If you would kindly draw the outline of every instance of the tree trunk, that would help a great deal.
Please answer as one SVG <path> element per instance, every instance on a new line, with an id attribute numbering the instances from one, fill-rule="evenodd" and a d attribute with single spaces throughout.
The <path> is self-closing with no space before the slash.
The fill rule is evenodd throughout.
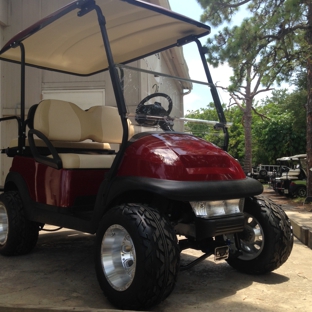
<path id="1" fill-rule="evenodd" d="M 308 95 L 306 111 L 307 109 L 307 131 L 306 135 L 307 143 L 307 193 L 306 203 L 312 202 L 312 173 L 310 170 L 312 167 L 312 58 L 310 54 L 307 60 L 307 89 Z M 310 0 L 306 3 L 309 5 L 308 14 L 308 22 L 311 28 L 312 25 L 312 5 Z M 312 29 L 310 28 L 306 33 L 306 40 L 308 45 L 312 48 Z"/>
<path id="2" fill-rule="evenodd" d="M 247 98 L 246 103 L 246 107 L 244 113 L 244 117 L 245 147 L 244 171 L 246 174 L 251 172 L 252 168 L 252 136 L 251 132 L 252 122 L 252 100 Z"/>
<path id="3" fill-rule="evenodd" d="M 251 83 L 252 79 L 251 76 L 252 70 L 252 66 L 248 66 L 246 74 L 247 75 L 246 80 L 246 87 L 245 91 L 246 91 L 245 97 L 246 105 L 243 116 L 244 121 L 245 139 L 245 154 L 244 167 L 244 171 L 246 175 L 252 172 L 252 134 L 251 130 L 252 124 L 252 105 L 253 97 L 251 97 Z"/>

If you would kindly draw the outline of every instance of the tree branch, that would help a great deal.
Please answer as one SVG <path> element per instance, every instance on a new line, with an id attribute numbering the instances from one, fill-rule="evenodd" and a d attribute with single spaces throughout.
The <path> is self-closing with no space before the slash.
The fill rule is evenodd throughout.
<path id="1" fill-rule="evenodd" d="M 261 116 L 259 117 L 263 120 L 266 119 L 271 120 L 271 118 L 265 115 L 260 113 L 253 107 L 252 108 L 252 109 L 256 115 Z"/>
<path id="2" fill-rule="evenodd" d="M 238 3 L 235 4 L 225 3 L 221 1 L 222 2 L 216 2 L 216 4 L 226 8 L 235 8 L 245 4 L 251 1 L 249 0 L 245 0 L 243 1 L 242 1 Z"/>
<path id="3" fill-rule="evenodd" d="M 260 93 L 264 92 L 271 91 L 275 90 L 275 88 L 265 88 L 267 89 L 262 89 L 255 92 L 254 95 L 255 96 Z"/>
<path id="4" fill-rule="evenodd" d="M 299 24 L 293 27 L 285 28 L 281 29 L 277 34 L 278 35 L 268 35 L 260 37 L 260 39 L 269 40 L 267 39 L 272 39 L 272 41 L 279 40 L 280 40 L 286 36 L 287 35 L 294 32 L 295 31 L 300 29 L 301 30 L 306 30 L 311 29 L 311 26 Z M 269 42 L 271 42 L 270 40 Z"/>

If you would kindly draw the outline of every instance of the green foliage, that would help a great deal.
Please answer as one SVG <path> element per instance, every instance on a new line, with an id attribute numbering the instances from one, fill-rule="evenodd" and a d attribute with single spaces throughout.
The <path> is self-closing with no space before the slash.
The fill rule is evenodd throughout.
<path id="1" fill-rule="evenodd" d="M 296 114 L 292 108 L 296 102 L 302 107 L 301 97 L 304 93 L 286 97 L 287 101 L 279 106 L 289 112 L 276 110 L 277 115 L 270 116 L 271 123 L 264 118 L 262 128 L 269 129 L 265 136 L 261 135 L 260 130 L 256 135 L 252 129 L 251 124 L 255 127 L 255 123 L 252 118 L 257 118 L 254 112 L 251 118 L 252 111 L 260 108 L 255 106 L 257 94 L 270 90 L 276 85 L 279 86 L 283 81 L 290 82 L 293 78 L 293 74 L 307 64 L 307 58 L 311 56 L 311 49 L 307 37 L 307 33 L 311 28 L 309 24 L 308 13 L 312 5 L 311 1 L 291 0 L 197 0 L 204 10 L 201 20 L 215 26 L 219 26 L 224 22 L 229 23 L 241 8 L 247 12 L 246 17 L 240 24 L 233 27 L 226 26 L 216 35 L 207 41 L 208 52 L 207 61 L 215 67 L 225 63 L 233 69 L 233 75 L 230 79 L 230 86 L 219 86 L 228 91 L 232 100 L 237 104 L 243 113 L 242 119 L 244 126 L 246 156 L 245 161 L 245 171 L 249 170 L 253 159 L 273 158 L 277 151 L 290 153 L 302 147 L 295 142 L 301 140 L 302 126 L 305 122 L 291 122 L 291 113 Z M 274 132 L 284 136 L 286 143 L 282 143 L 283 139 L 279 138 L 281 142 L 274 145 L 273 141 L 278 142 L 274 137 Z M 267 143 L 264 151 L 255 146 L 263 144 Z M 304 114 L 303 108 L 298 115 Z"/>
<path id="2" fill-rule="evenodd" d="M 252 133 L 253 140 L 252 151 L 253 157 L 252 161 L 253 165 L 264 163 L 274 164 L 277 158 L 285 156 L 289 156 L 306 152 L 306 127 L 305 116 L 306 90 L 299 88 L 290 94 L 285 90 L 274 91 L 271 97 L 266 99 L 262 104 L 257 106 L 257 114 L 253 112 Z M 230 136 L 228 152 L 242 163 L 244 162 L 245 152 L 244 140 L 243 113 L 237 106 L 233 106 L 225 110 L 225 114 L 227 121 L 234 123 L 229 129 L 229 136 Z M 216 144 L 221 143 L 221 136 L 217 141 L 216 132 L 207 129 L 206 125 L 195 123 L 188 123 L 189 131 L 198 136 Z M 212 103 L 205 108 L 190 112 L 185 116 L 191 118 L 209 120 L 217 120 L 216 111 Z"/>
<path id="3" fill-rule="evenodd" d="M 262 106 L 258 108 L 258 112 L 266 115 L 269 119 L 254 118 L 253 127 L 253 163 L 269 163 L 274 164 L 277 158 L 285 156 L 289 156 L 302 153 L 306 153 L 306 112 L 305 107 L 307 95 L 306 90 L 302 89 L 298 89 L 293 92 L 288 94 L 286 90 L 281 90 L 273 92 L 272 96 L 265 101 Z"/>
<path id="4" fill-rule="evenodd" d="M 223 146 L 224 138 L 223 132 L 217 129 L 213 129 L 215 128 L 211 125 L 207 125 L 206 123 L 191 122 L 187 122 L 185 126 L 185 132 L 189 132 L 198 137 L 202 138 L 219 146 Z M 218 116 L 214 104 L 210 103 L 204 110 L 204 108 L 190 112 L 184 117 L 194 119 L 199 119 L 208 121 L 218 121 Z"/>
<path id="5" fill-rule="evenodd" d="M 232 156 L 240 161 L 240 163 L 243 163 L 245 154 L 244 135 L 245 137 L 243 124 L 242 119 L 243 121 L 243 115 L 242 111 L 237 107 L 235 106 L 225 111 L 226 118 L 230 121 L 234 123 L 233 124 L 229 129 L 229 137 L 230 135 L 229 146 L 228 151 Z"/>
<path id="6" fill-rule="evenodd" d="M 229 128 L 229 134 L 230 138 L 228 151 L 232 156 L 242 162 L 245 154 L 244 147 L 244 131 L 242 123 L 242 113 L 239 108 L 234 106 L 230 109 L 225 109 L 225 115 L 227 120 L 234 124 Z M 195 135 L 215 144 L 219 146 L 223 145 L 223 141 L 224 137 L 222 131 L 213 130 L 210 126 L 209 130 L 206 124 L 188 122 L 186 126 L 188 131 Z M 189 112 L 185 117 L 189 118 L 207 120 L 219 120 L 213 103 L 210 103 L 207 108 L 203 108 L 199 110 Z"/>
<path id="7" fill-rule="evenodd" d="M 305 149 L 306 141 L 304 132 L 297 131 L 293 129 L 292 124 L 292 118 L 294 117 L 289 114 L 283 114 L 279 116 L 276 116 L 269 121 L 265 121 L 261 124 L 258 124 L 255 126 L 254 133 L 257 137 L 257 145 L 259 148 L 257 153 L 254 153 L 254 163 L 265 163 L 274 164 L 277 158 L 285 156 L 289 156 L 302 153 L 305 153 Z"/>
<path id="8" fill-rule="evenodd" d="M 234 7 L 233 5 L 231 8 L 227 7 L 228 2 L 236 3 L 239 1 L 233 1 L 221 0 L 217 1 L 203 0 L 198 0 L 199 4 L 201 5 L 204 10 L 204 11 L 201 18 L 204 22 L 208 20 L 212 26 L 217 26 L 223 23 L 224 22 L 229 22 L 231 21 L 233 16 L 238 12 L 239 8 L 239 6 Z"/>
<path id="9" fill-rule="evenodd" d="M 238 91 L 242 86 L 242 82 L 250 83 L 255 76 L 259 77 L 262 86 L 269 88 L 272 84 L 290 80 L 292 72 L 305 65 L 307 57 L 312 53 L 305 39 L 306 31 L 310 29 L 308 17 L 309 2 L 300 0 L 248 0 L 244 1 L 236 0 L 197 0 L 204 10 L 200 20 L 219 27 L 224 22 L 229 23 L 239 11 L 245 10 L 247 16 L 239 26 L 230 27 L 226 26 L 215 36 L 207 40 L 208 53 L 207 58 L 208 62 L 216 67 L 227 62 L 233 69 L 234 74 L 231 78 L 230 92 Z M 252 70 L 252 75 L 248 77 L 247 70 Z"/>
<path id="10" fill-rule="evenodd" d="M 258 18 L 251 17 L 247 19 L 244 19 L 240 26 L 226 27 L 215 36 L 207 40 L 208 53 L 207 54 L 207 60 L 212 66 L 217 67 L 221 64 L 227 63 L 233 70 L 234 75 L 230 78 L 231 84 L 228 88 L 229 92 L 239 91 L 245 83 L 246 85 L 254 80 L 259 79 L 260 84 L 258 87 L 270 88 L 274 83 L 279 85 L 282 81 L 290 81 L 292 72 L 302 65 L 301 63 L 305 58 L 305 51 L 302 44 L 303 40 L 304 32 L 299 29 L 290 36 L 285 36 L 281 41 L 275 41 L 271 39 L 270 31 L 263 25 L 258 25 Z"/>

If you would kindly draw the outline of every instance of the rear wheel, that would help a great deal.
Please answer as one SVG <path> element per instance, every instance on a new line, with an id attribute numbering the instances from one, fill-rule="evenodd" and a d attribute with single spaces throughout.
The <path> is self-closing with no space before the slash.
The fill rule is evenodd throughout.
<path id="1" fill-rule="evenodd" d="M 0 254 L 7 256 L 12 256 L 25 254 L 30 252 L 35 246 L 38 239 L 39 225 L 36 223 L 26 219 L 24 208 L 18 192 L 14 191 L 6 192 L 0 195 Z"/>
<path id="2" fill-rule="evenodd" d="M 291 252 L 293 244 L 293 235 L 290 221 L 282 208 L 270 200 L 263 197 L 246 198 L 244 211 L 245 217 L 245 227 L 243 232 L 237 234 L 240 244 L 240 252 L 239 256 L 231 254 L 227 261 L 234 268 L 246 273 L 255 274 L 263 274 L 274 270 L 281 266 L 288 258 Z"/>
<path id="3" fill-rule="evenodd" d="M 179 252 L 176 236 L 169 222 L 154 209 L 146 206 L 133 204 L 126 204 L 112 209 L 105 215 L 97 233 L 96 254 L 95 260 L 97 277 L 100 285 L 104 293 L 113 304 L 122 309 L 146 309 L 162 301 L 170 294 L 174 287 L 179 267 Z"/>
<path id="4" fill-rule="evenodd" d="M 299 186 L 297 189 L 296 193 L 298 197 L 306 197 L 307 195 L 306 187 L 304 186 Z"/>

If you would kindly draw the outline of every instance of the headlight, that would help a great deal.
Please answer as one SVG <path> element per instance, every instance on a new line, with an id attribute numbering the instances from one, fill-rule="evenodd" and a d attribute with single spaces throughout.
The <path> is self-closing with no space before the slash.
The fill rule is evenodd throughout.
<path id="1" fill-rule="evenodd" d="M 231 200 L 211 201 L 206 201 L 190 202 L 191 205 L 194 212 L 197 217 L 204 218 L 210 218 L 212 217 L 228 215 L 238 213 L 243 211 L 244 201 L 244 199 L 229 199 Z"/>

